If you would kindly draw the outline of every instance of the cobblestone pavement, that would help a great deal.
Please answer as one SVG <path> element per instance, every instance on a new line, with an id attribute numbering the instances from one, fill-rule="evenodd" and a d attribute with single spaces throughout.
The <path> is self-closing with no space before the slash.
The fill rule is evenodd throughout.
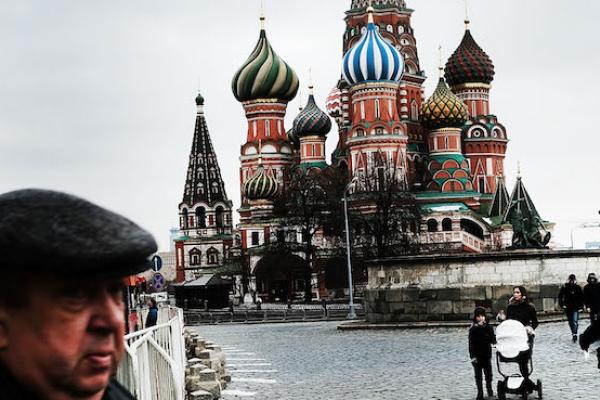
<path id="1" fill-rule="evenodd" d="M 332 322 L 298 324 L 204 326 L 196 328 L 203 336 L 223 346 L 228 358 L 228 365 L 233 379 L 223 399 L 252 398 L 264 400 L 294 399 L 305 400 L 454 399 L 475 399 L 475 387 L 467 352 L 467 330 L 456 328 L 422 330 L 366 331 L 341 332 L 336 330 L 337 323 Z M 589 360 L 585 360 L 577 345 L 572 343 L 566 322 L 541 325 L 537 331 L 534 353 L 534 372 L 531 378 L 543 380 L 544 399 L 556 400 L 571 399 L 600 399 L 600 378 L 594 347 Z M 494 364 L 494 380 L 500 377 Z M 581 323 L 580 332 L 588 326 L 586 321 Z"/>

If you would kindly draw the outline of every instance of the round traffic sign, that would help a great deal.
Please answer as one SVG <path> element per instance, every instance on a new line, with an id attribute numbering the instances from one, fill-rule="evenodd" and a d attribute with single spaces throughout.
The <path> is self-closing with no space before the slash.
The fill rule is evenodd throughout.
<path id="1" fill-rule="evenodd" d="M 153 286 L 157 291 L 165 286 L 165 279 L 163 275 L 159 273 L 155 273 L 152 280 Z"/>
<path id="2" fill-rule="evenodd" d="M 161 270 L 162 266 L 162 259 L 160 256 L 156 255 L 151 258 L 152 266 L 153 271 L 157 272 Z"/>

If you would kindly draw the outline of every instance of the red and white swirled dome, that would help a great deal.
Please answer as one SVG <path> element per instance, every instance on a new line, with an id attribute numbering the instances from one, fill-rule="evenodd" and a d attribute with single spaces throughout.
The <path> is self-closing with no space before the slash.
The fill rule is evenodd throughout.
<path id="1" fill-rule="evenodd" d="M 330 116 L 335 118 L 341 116 L 342 109 L 342 105 L 341 96 L 342 95 L 341 91 L 338 87 L 334 87 L 329 94 L 326 100 L 326 107 L 327 111 Z"/>

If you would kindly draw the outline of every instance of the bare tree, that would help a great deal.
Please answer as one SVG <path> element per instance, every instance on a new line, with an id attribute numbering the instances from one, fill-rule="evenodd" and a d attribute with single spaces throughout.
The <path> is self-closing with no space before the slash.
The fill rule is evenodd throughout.
<path id="1" fill-rule="evenodd" d="M 356 170 L 356 186 L 349 199 L 350 205 L 350 217 L 354 230 L 354 241 L 363 258 L 368 259 L 419 253 L 420 212 L 414 195 L 408 190 L 403 168 L 395 163 L 390 162 L 379 152 L 373 161 L 376 168 Z"/>
<path id="2" fill-rule="evenodd" d="M 323 170 L 305 170 L 299 167 L 290 171 L 281 194 L 275 203 L 274 209 L 275 215 L 279 217 L 280 225 L 292 230 L 297 229 L 301 234 L 301 250 L 304 254 L 305 265 L 304 272 L 305 301 L 309 303 L 312 299 L 312 274 L 314 270 L 315 255 L 317 248 L 316 240 L 317 236 L 336 236 L 342 232 L 343 216 L 340 201 L 346 182 L 346 174 L 338 168 L 329 167 Z M 286 239 L 278 237 L 278 241 Z"/>

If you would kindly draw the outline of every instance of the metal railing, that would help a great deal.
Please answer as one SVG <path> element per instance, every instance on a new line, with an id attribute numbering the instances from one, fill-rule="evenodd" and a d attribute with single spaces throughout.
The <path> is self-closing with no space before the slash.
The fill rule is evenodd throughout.
<path id="1" fill-rule="evenodd" d="M 287 322 L 341 320 L 347 319 L 348 311 L 348 306 L 328 306 L 327 312 L 320 307 L 308 308 L 298 308 L 288 309 L 283 305 L 278 308 L 263 308 L 262 310 L 250 309 L 236 309 L 234 312 L 221 310 L 206 311 L 198 310 L 186 310 L 184 314 L 186 325 L 197 325 L 227 323 L 250 323 Z M 365 314 L 362 304 L 355 303 L 355 311 L 359 317 L 363 317 Z"/>
<path id="2" fill-rule="evenodd" d="M 183 335 L 183 313 L 181 309 L 170 307 L 159 308 L 159 324 L 155 326 L 135 332 L 125 336 L 125 355 L 119 366 L 117 373 L 117 380 L 131 392 L 139 400 L 184 400 L 185 394 L 184 384 L 185 364 L 185 345 Z"/>

